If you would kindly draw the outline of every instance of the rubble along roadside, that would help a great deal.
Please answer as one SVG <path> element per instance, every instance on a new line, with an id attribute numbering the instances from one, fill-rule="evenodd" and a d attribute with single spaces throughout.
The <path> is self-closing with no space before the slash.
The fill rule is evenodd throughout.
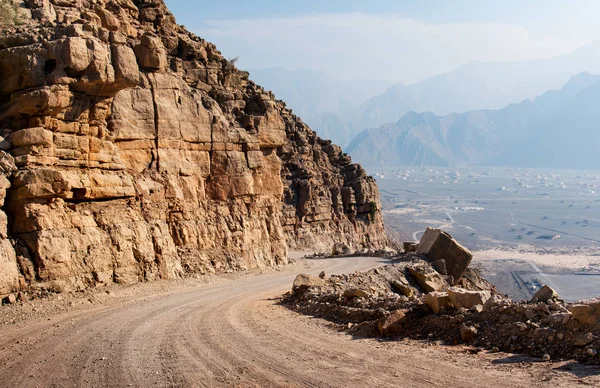
<path id="1" fill-rule="evenodd" d="M 546 285 L 529 301 L 514 301 L 503 295 L 469 266 L 473 255 L 445 232 L 438 229 L 428 229 L 419 243 L 404 244 L 411 251 L 398 254 L 390 265 L 348 275 L 298 275 L 291 291 L 284 296 L 281 303 L 297 312 L 325 319 L 336 324 L 338 328 L 358 337 L 383 337 L 391 339 L 409 338 L 441 341 L 449 345 L 467 344 L 477 348 L 538 356 L 544 361 L 573 359 L 588 364 L 600 365 L 600 300 L 596 299 L 566 304 L 555 291 Z"/>

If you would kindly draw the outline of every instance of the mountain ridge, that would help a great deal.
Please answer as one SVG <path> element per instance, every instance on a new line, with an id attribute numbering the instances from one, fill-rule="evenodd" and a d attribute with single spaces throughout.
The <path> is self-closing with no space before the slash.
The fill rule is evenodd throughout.
<path id="1" fill-rule="evenodd" d="M 561 88 L 568 81 L 570 76 L 585 71 L 600 73 L 600 42 L 595 42 L 568 53 L 549 59 L 542 59 L 519 62 L 486 62 L 472 61 L 453 70 L 407 85 L 400 83 L 391 85 L 380 93 L 342 110 L 330 109 L 327 113 L 320 109 L 309 111 L 301 107 L 308 98 L 298 103 L 294 103 L 294 98 L 288 100 L 292 109 L 301 113 L 306 120 L 322 137 L 331 139 L 344 147 L 363 129 L 375 127 L 398 120 L 409 111 L 425 112 L 430 111 L 440 115 L 486 109 L 500 109 L 511 103 L 535 98 L 548 90 Z M 285 97 L 290 84 L 295 84 L 293 72 L 289 72 L 286 79 L 265 83 L 266 87 Z M 313 90 L 310 99 L 315 100 L 319 94 L 317 90 Z M 306 85 L 298 84 L 296 89 L 306 88 Z"/>
<path id="2" fill-rule="evenodd" d="M 598 122 L 592 104 L 600 88 L 600 76 L 585 71 L 574 76 L 559 90 L 548 91 L 534 99 L 511 104 L 500 110 L 481 110 L 443 116 L 438 116 L 430 112 L 423 113 L 409 112 L 395 123 L 383 125 L 379 128 L 363 130 L 346 148 L 347 152 L 366 165 L 398 164 L 419 165 L 483 164 L 528 167 L 582 167 L 584 162 L 578 162 L 569 158 L 560 159 L 551 155 L 569 146 L 571 155 L 582 155 L 576 152 L 575 145 L 569 145 L 576 138 L 581 149 L 587 149 L 585 140 L 581 141 L 582 133 L 591 136 L 593 125 Z M 546 156 L 535 159 L 535 153 L 527 150 L 546 152 Z M 561 144 L 555 144 L 548 140 L 554 137 L 562 139 Z M 586 120 L 575 120 L 586 109 Z M 577 125 L 569 130 L 568 118 Z M 560 130 L 569 134 L 568 141 L 560 134 Z M 587 158 L 595 160 L 589 150 Z"/>

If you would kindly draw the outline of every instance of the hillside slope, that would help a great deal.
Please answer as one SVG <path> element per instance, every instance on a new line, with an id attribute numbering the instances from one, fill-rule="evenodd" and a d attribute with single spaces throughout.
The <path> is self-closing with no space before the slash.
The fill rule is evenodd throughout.
<path id="1" fill-rule="evenodd" d="M 336 242 L 354 249 L 381 248 L 386 242 L 379 206 L 379 195 L 375 181 L 331 143 L 320 138 L 271 94 L 248 79 L 248 73 L 238 70 L 220 54 L 216 47 L 178 26 L 162 0 L 51 0 L 35 0 L 19 10 L 26 24 L 0 28 L 0 104 L 2 199 L 6 198 L 0 220 L 0 294 L 30 287 L 66 291 L 115 282 L 124 283 L 178 277 L 188 273 L 209 273 L 286 263 L 288 247 L 330 251 Z"/>

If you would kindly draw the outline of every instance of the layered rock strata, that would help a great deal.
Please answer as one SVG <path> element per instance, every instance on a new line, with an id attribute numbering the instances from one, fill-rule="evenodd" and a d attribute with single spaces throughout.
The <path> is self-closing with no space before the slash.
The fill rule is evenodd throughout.
<path id="1" fill-rule="evenodd" d="M 354 249 L 378 249 L 386 244 L 376 183 L 337 146 L 320 138 L 269 92 L 252 82 L 213 46 L 177 25 L 162 0 L 30 0 L 15 3 L 24 24 L 0 28 L 0 200 L 5 201 L 0 216 L 0 294 L 33 286 L 59 291 L 78 289 L 115 282 L 124 283 L 180 277 L 186 273 L 207 273 L 286 263 L 288 247 L 330 251 L 336 242 Z"/>

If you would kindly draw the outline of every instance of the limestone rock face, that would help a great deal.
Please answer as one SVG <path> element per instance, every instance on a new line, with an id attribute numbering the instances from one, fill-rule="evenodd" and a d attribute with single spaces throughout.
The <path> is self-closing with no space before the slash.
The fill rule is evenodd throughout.
<path id="1" fill-rule="evenodd" d="M 343 243 L 353 250 L 382 248 L 386 243 L 376 183 L 337 146 L 319 137 L 270 93 L 248 79 L 249 74 L 238 70 L 212 45 L 177 25 L 162 0 L 38 0 L 24 3 L 32 17 L 26 24 L 0 28 L 0 196 L 6 213 L 0 211 L 0 294 L 32 286 L 58 290 L 80 289 L 112 282 L 126 283 L 178 277 L 186 273 L 207 273 L 286 263 L 288 248 L 309 248 L 331 253 L 334 243 Z"/>

